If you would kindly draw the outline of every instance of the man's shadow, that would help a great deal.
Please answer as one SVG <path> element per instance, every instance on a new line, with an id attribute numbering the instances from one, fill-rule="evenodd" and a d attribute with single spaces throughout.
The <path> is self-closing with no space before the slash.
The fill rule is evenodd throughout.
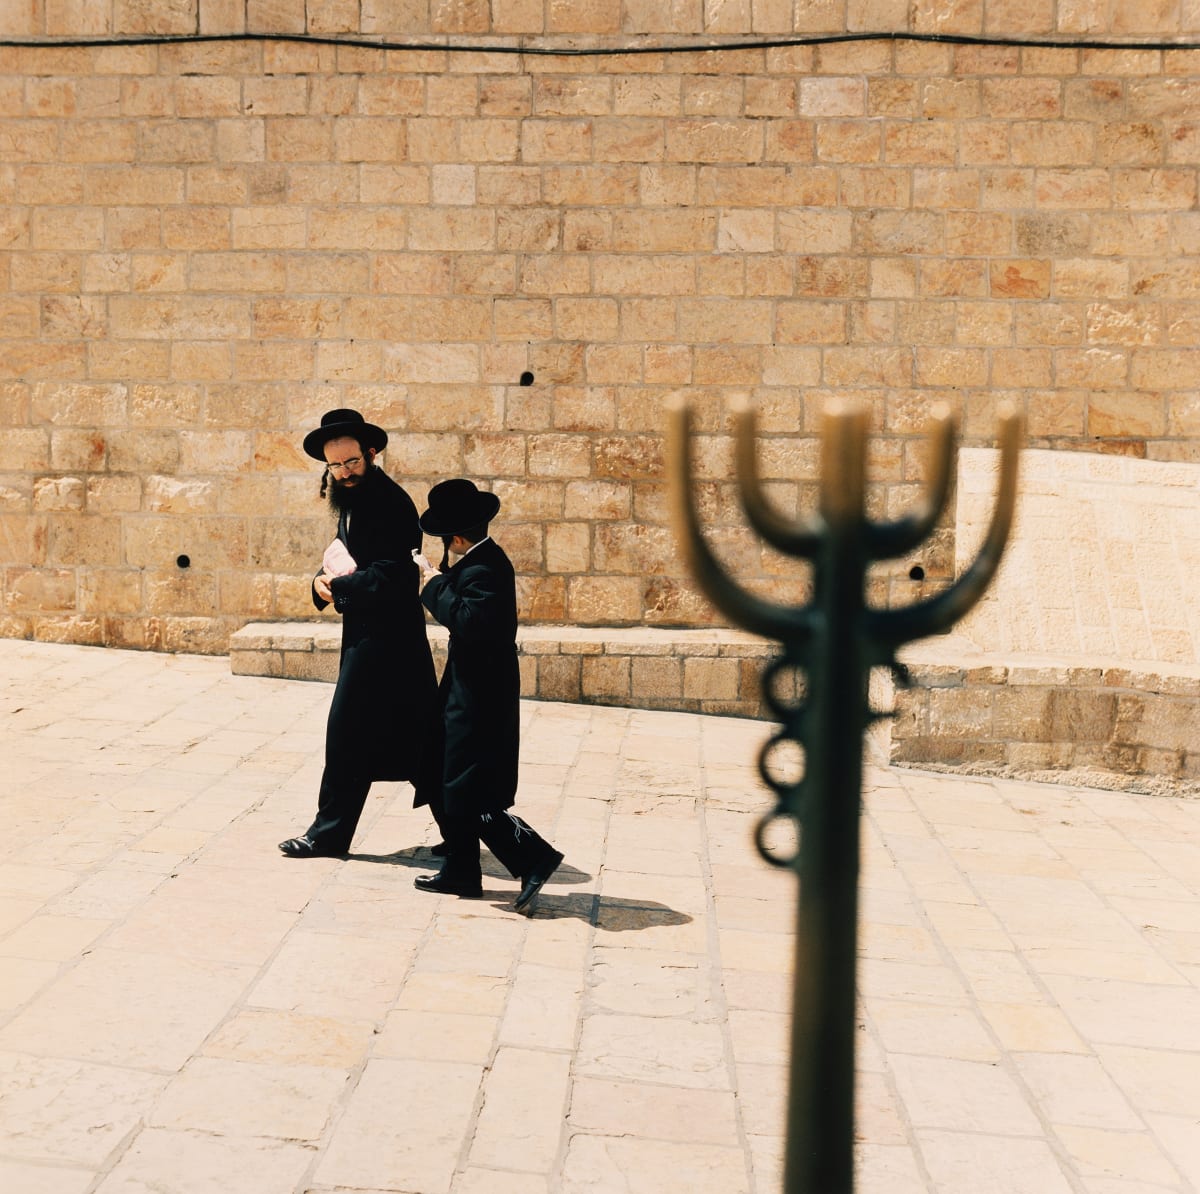
<path id="1" fill-rule="evenodd" d="M 691 916 L 653 901 L 641 901 L 583 892 L 558 894 L 551 888 L 586 882 L 593 877 L 565 862 L 559 866 L 538 895 L 534 919 L 581 919 L 607 931 L 630 931 L 687 924 L 694 920 Z M 437 871 L 443 861 L 432 855 L 427 847 L 409 847 L 387 855 L 352 853 L 345 856 L 348 860 Z M 488 879 L 501 879 L 513 883 L 512 876 L 485 851 L 482 858 L 485 886 Z M 485 888 L 482 898 L 492 900 L 496 907 L 509 908 L 517 890 L 503 893 Z"/>

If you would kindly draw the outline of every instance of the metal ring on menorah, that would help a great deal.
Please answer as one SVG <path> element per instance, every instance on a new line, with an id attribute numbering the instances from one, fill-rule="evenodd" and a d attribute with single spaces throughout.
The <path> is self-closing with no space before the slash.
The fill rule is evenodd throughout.
<path id="1" fill-rule="evenodd" d="M 795 813 L 789 812 L 780 805 L 760 816 L 755 825 L 753 836 L 757 851 L 764 860 L 773 866 L 783 869 L 795 869 L 800 856 L 800 836 L 802 829 L 800 819 Z M 792 831 L 796 840 L 794 848 L 790 854 L 777 853 L 770 845 L 767 839 L 768 832 L 775 822 L 786 819 L 791 822 Z"/>
<path id="2" fill-rule="evenodd" d="M 783 868 L 794 867 L 799 857 L 798 836 L 802 825 L 801 808 L 805 791 L 803 760 L 800 773 L 789 781 L 778 778 L 770 766 L 769 756 L 782 745 L 797 748 L 803 753 L 803 744 L 788 730 L 780 730 L 767 739 L 760 749 L 757 763 L 760 776 L 765 785 L 776 795 L 776 806 L 761 816 L 755 826 L 754 837 L 756 847 L 761 856 L 772 865 Z M 786 818 L 791 824 L 797 843 L 790 855 L 774 850 L 768 843 L 767 832 L 773 823 Z"/>
<path id="3" fill-rule="evenodd" d="M 774 720 L 781 722 L 793 730 L 797 729 L 804 712 L 805 704 L 803 695 L 796 693 L 796 680 L 803 678 L 796 675 L 805 671 L 803 664 L 785 653 L 774 657 L 764 666 L 760 683 L 763 700 Z M 779 693 L 780 681 L 786 672 L 792 672 L 793 700 L 789 702 L 786 695 Z"/>

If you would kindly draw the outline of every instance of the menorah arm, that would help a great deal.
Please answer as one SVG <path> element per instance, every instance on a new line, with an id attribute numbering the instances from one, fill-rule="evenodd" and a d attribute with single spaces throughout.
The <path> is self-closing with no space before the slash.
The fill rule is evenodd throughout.
<path id="1" fill-rule="evenodd" d="M 1010 532 L 1015 508 L 1021 420 L 1017 413 L 1003 415 L 998 436 L 1001 452 L 996 503 L 987 535 L 974 561 L 952 586 L 929 599 L 904 608 L 867 611 L 866 628 L 869 639 L 882 649 L 883 657 L 876 662 L 887 663 L 893 651 L 903 643 L 944 631 L 958 621 L 977 603 L 996 573 Z"/>
<path id="2" fill-rule="evenodd" d="M 789 609 L 766 601 L 738 585 L 715 557 L 703 536 L 691 498 L 692 476 L 690 447 L 691 413 L 685 402 L 679 400 L 668 404 L 666 432 L 668 483 L 672 518 L 685 560 L 698 587 L 714 606 L 734 624 L 759 636 L 777 641 L 789 642 L 804 638 L 810 633 L 810 611 L 803 608 Z"/>
<path id="3" fill-rule="evenodd" d="M 771 546 L 794 557 L 813 557 L 820 543 L 820 528 L 814 519 L 793 522 L 783 517 L 767 501 L 763 492 L 759 473 L 755 439 L 756 417 L 754 409 L 747 401 L 735 406 L 736 456 L 736 471 L 739 484 L 739 496 L 748 521 Z"/>
<path id="4" fill-rule="evenodd" d="M 866 545 L 869 556 L 874 559 L 894 559 L 911 551 L 928 538 L 942 513 L 950 492 L 954 457 L 955 419 L 945 408 L 935 412 L 932 433 L 932 473 L 923 502 L 914 510 L 894 522 L 868 524 L 866 530 Z"/>

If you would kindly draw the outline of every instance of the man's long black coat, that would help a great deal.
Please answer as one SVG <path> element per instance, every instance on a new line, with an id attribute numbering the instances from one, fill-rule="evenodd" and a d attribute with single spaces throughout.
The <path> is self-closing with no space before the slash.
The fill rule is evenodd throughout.
<path id="1" fill-rule="evenodd" d="M 449 632 L 448 654 L 439 689 L 445 735 L 443 781 L 444 810 L 453 817 L 498 812 L 514 805 L 518 780 L 520 721 L 520 680 L 516 645 L 517 615 L 514 569 L 505 552 L 490 537 L 477 544 L 445 573 L 431 579 L 422 590 L 421 601 Z"/>
<path id="2" fill-rule="evenodd" d="M 357 564 L 357 571 L 331 581 L 334 608 L 344 617 L 339 673 L 327 723 L 326 768 L 329 775 L 358 781 L 419 779 L 423 752 L 430 739 L 430 726 L 437 713 L 436 677 L 419 596 L 418 571 L 410 553 L 423 543 L 416 508 L 408 494 L 378 467 L 371 467 L 355 494 L 352 509 L 340 513 L 337 534 Z M 314 603 L 319 610 L 329 605 L 313 592 Z"/>

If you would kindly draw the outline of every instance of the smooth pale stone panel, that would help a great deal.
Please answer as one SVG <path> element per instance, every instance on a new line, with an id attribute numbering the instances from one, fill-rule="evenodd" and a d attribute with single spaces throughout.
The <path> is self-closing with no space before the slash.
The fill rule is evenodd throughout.
<path id="1" fill-rule="evenodd" d="M 870 958 L 859 960 L 858 979 L 860 993 L 865 998 L 898 998 L 921 1002 L 930 1002 L 950 1006 L 964 1006 L 970 1001 L 957 972 L 946 966 L 921 965 Z"/>
<path id="2" fill-rule="evenodd" d="M 346 1070 L 356 1067 L 364 1058 L 374 1038 L 374 1027 L 371 1021 L 342 1019 L 263 1009 L 247 1009 L 237 1013 L 219 1027 L 205 1043 L 201 1051 L 204 1056 L 225 1058 L 238 1061 L 325 1066 Z"/>
<path id="3" fill-rule="evenodd" d="M 598 945 L 593 952 L 593 961 L 587 995 L 589 1008 L 607 1011 L 656 1016 L 678 1016 L 698 1020 L 712 1017 L 712 964 L 704 957 L 674 955 L 665 951 L 659 953 Z"/>
<path id="4" fill-rule="evenodd" d="M 509 993 L 506 978 L 490 975 L 471 975 L 446 972 L 421 972 L 418 958 L 418 967 L 405 982 L 396 1002 L 396 1009 L 446 1012 L 486 1016 L 501 1016 Z"/>
<path id="5" fill-rule="evenodd" d="M 1174 1189 L 1179 1185 L 1180 1174 L 1166 1157 L 1150 1132 L 1115 1131 L 1106 1129 L 1057 1125 L 1054 1131 L 1066 1148 L 1077 1170 L 1087 1178 L 1108 1178 L 1122 1182 L 1157 1184 Z"/>
<path id="6" fill-rule="evenodd" d="M 410 964 L 410 949 L 398 949 L 393 941 L 385 950 L 371 938 L 306 933 L 294 929 L 264 974 L 249 993 L 246 1002 L 252 1006 L 358 1019 L 380 1019 L 393 1003 Z"/>
<path id="7" fill-rule="evenodd" d="M 24 958 L 4 958 L 0 970 L 0 1011 L 11 1011 L 19 1008 L 55 979 L 60 969 L 60 963 L 52 961 L 31 960 Z"/>
<path id="8" fill-rule="evenodd" d="M 721 971 L 721 979 L 727 1006 L 731 1009 L 739 1008 L 750 1010 L 785 1012 L 790 1015 L 794 996 L 792 974 L 766 974 L 759 972 L 733 970 L 724 967 Z"/>
<path id="9" fill-rule="evenodd" d="M 96 1175 L 90 1170 L 70 1169 L 0 1159 L 0 1189 L 9 1194 L 87 1194 Z"/>
<path id="10" fill-rule="evenodd" d="M 147 1128 L 140 1133 L 96 1190 L 96 1194 L 157 1194 L 167 1188 L 171 1194 L 231 1194 L 235 1191 L 252 1191 L 256 1194 L 292 1194 L 311 1163 L 313 1152 L 302 1145 L 261 1139 L 213 1136 L 182 1131 Z"/>
<path id="11" fill-rule="evenodd" d="M 908 1128 L 904 1109 L 887 1075 L 882 1072 L 863 1072 L 856 1076 L 854 1097 L 855 1133 L 857 1139 L 883 1145 L 900 1145 L 908 1141 Z"/>
<path id="12" fill-rule="evenodd" d="M 560 1194 L 595 1194 L 599 1191 L 619 1191 L 623 1194 L 662 1194 L 666 1191 L 686 1191 L 690 1194 L 748 1194 L 751 1188 L 745 1157 L 741 1149 L 626 1138 L 603 1137 L 578 1134 L 571 1138 L 561 1179 Z"/>
<path id="13" fill-rule="evenodd" d="M 1098 942 L 1083 930 L 1073 942 L 1062 941 L 1046 947 L 1025 943 L 1024 956 L 1031 967 L 1045 976 L 1064 975 L 1087 979 L 1112 980 L 1182 986 L 1186 985 L 1186 977 L 1139 938 L 1129 938 L 1120 947 L 1115 943 Z"/>
<path id="14" fill-rule="evenodd" d="M 1200 1020 L 1200 991 L 1194 987 L 1154 986 L 1147 984 L 1055 975 L 1046 975 L 1045 983 L 1076 1028 L 1091 1042 L 1168 1049 L 1195 1051 Z"/>
<path id="15" fill-rule="evenodd" d="M 440 914 L 435 921 L 432 932 L 421 944 L 418 968 L 423 972 L 437 971 L 507 978 L 520 947 L 527 924 L 524 917 L 514 918 L 510 915 L 479 915 L 468 911 L 457 915 Z M 473 905 L 480 901 L 454 901 L 450 906 L 456 910 L 464 904 Z M 493 896 L 485 887 L 485 900 Z"/>
<path id="16" fill-rule="evenodd" d="M 953 949 L 954 959 L 967 980 L 976 998 L 983 1002 L 1034 1004 L 1045 1002 L 1044 991 L 1033 979 L 1019 954 L 1012 951 Z"/>
<path id="17" fill-rule="evenodd" d="M 1016 1054 L 1012 1056 L 1022 1077 L 1030 1089 L 1042 1114 L 1053 1124 L 1136 1131 L 1142 1127 L 1142 1122 L 1096 1058 L 1076 1055 L 1059 1056 L 1046 1053 Z"/>
<path id="18" fill-rule="evenodd" d="M 511 990 L 505 1015 L 500 1028 L 500 1040 L 503 1045 L 531 1048 L 571 1050 L 575 1045 L 581 1009 L 583 983 L 582 976 L 557 968 L 541 966 L 526 962 L 517 971 Z"/>
<path id="19" fill-rule="evenodd" d="M 907 1144 L 885 1145 L 866 1143 L 855 1147 L 855 1194 L 928 1194 L 928 1188 L 913 1151 Z"/>
<path id="20" fill-rule="evenodd" d="M 739 1147 L 735 1101 L 732 1092 L 688 1089 L 649 1083 L 633 1083 L 579 1077 L 573 1084 L 568 1119 L 571 1126 L 588 1133 L 603 1136 L 634 1136 L 643 1138 L 719 1145 L 730 1148 Z"/>
<path id="21" fill-rule="evenodd" d="M 0 1048 L 174 1071 L 181 1067 L 240 997 L 255 972 L 248 967 L 99 949 L 85 958 L 0 1031 Z"/>
<path id="22" fill-rule="evenodd" d="M 1165 1152 L 1193 1188 L 1200 1188 L 1200 1124 L 1192 1117 L 1154 1115 L 1148 1117 L 1148 1125 Z"/>
<path id="23" fill-rule="evenodd" d="M 788 1068 L 783 1065 L 766 1065 L 743 1063 L 736 1067 L 736 1092 L 745 1129 L 749 1134 L 771 1136 L 782 1134 L 786 1129 L 785 1111 L 787 1102 Z"/>
<path id="24" fill-rule="evenodd" d="M 7 1157 L 57 1161 L 92 1167 L 100 1167 L 110 1153 L 147 1115 L 168 1078 L 133 1070 L 5 1052 L 0 1057 L 0 1148 Z M 20 1189 L 16 1186 L 0 1186 L 4 1190 Z"/>
<path id="25" fill-rule="evenodd" d="M 75 956 L 109 927 L 112 921 L 99 919 L 45 914 L 34 917 L 7 936 L 0 944 L 0 957 L 64 961 Z"/>
<path id="26" fill-rule="evenodd" d="M 791 975 L 794 970 L 795 941 L 792 931 L 773 933 L 734 929 L 721 929 L 718 934 L 721 966 L 726 969 L 756 971 L 766 974 Z"/>
<path id="27" fill-rule="evenodd" d="M 395 1183 L 401 1180 L 410 1188 L 428 1194 L 444 1194 L 449 1190 L 460 1152 L 468 1134 L 483 1073 L 483 1067 L 456 1062 L 372 1060 L 367 1066 L 331 1138 L 315 1174 L 315 1181 L 322 1186 L 387 1189 L 403 1189 Z M 437 1098 L 430 1098 L 429 1091 L 437 1091 Z"/>
<path id="28" fill-rule="evenodd" d="M 1041 1135 L 1041 1125 L 1018 1087 L 1005 1071 L 986 1063 L 935 1058 L 892 1055 L 892 1066 L 898 1092 L 913 1123 L 921 1127 L 951 1129 L 964 1132 L 985 1132 L 997 1135 Z"/>
<path id="29" fill-rule="evenodd" d="M 724 1090 L 730 1087 L 725 1057 L 724 1036 L 720 1024 L 636 1016 L 594 1015 L 585 1020 L 576 1058 L 576 1073 L 595 1077 L 621 1078 L 695 1088 Z"/>
<path id="30" fill-rule="evenodd" d="M 539 900 L 540 904 L 536 931 L 527 934 L 523 945 L 520 961 L 521 966 L 531 964 L 574 972 L 582 972 L 592 947 L 592 895 L 575 891 L 571 897 L 556 896 L 556 910 L 560 913 L 553 917 L 545 915 L 548 906 L 547 889 L 543 888 Z"/>
<path id="31" fill-rule="evenodd" d="M 272 955 L 294 924 L 294 915 L 284 911 L 258 907 L 249 916 L 244 902 L 184 899 L 172 892 L 156 893 L 105 938 L 105 947 L 125 951 L 189 957 L 195 959 L 261 965 Z"/>
<path id="32" fill-rule="evenodd" d="M 297 1064 L 280 1065 L 200 1057 L 192 1060 L 170 1083 L 147 1121 L 151 1126 L 208 1132 L 220 1135 L 271 1137 L 286 1140 L 316 1140 L 322 1133 L 347 1080 L 346 1072 L 326 1067 Z"/>
<path id="33" fill-rule="evenodd" d="M 1098 1045 L 1096 1051 L 1103 1066 L 1133 1105 L 1141 1112 L 1189 1115 L 1200 1119 L 1200 1050 L 1169 1051 L 1152 1048 Z"/>
<path id="34" fill-rule="evenodd" d="M 918 1141 L 925 1164 L 933 1180 L 931 1194 L 1028 1194 L 1071 1194 L 1072 1186 L 1064 1176 L 1057 1160 L 1045 1141 L 973 1133 L 929 1132 L 918 1132 Z"/>
<path id="35" fill-rule="evenodd" d="M 314 865 L 301 865 L 280 855 L 263 858 L 263 834 L 260 829 L 255 845 L 256 855 L 255 866 L 233 867 L 225 851 L 213 852 L 217 862 L 204 855 L 179 868 L 169 885 L 170 894 L 178 899 L 208 901 L 233 901 L 259 908 L 299 913 L 311 903 L 319 889 L 329 880 L 329 869 L 323 865 L 327 860 L 303 860 Z"/>
<path id="36" fill-rule="evenodd" d="M 459 1176 L 452 1187 L 452 1194 L 550 1194 L 549 1179 L 528 1173 L 507 1173 L 489 1169 L 471 1167 Z"/>
<path id="37" fill-rule="evenodd" d="M 56 914 L 104 919 L 118 919 L 124 917 L 165 880 L 161 874 L 127 865 L 121 866 L 111 865 L 87 877 L 74 888 L 55 899 L 46 909 Z"/>
<path id="38" fill-rule="evenodd" d="M 472 1164 L 547 1174 L 551 1171 L 558 1151 L 568 1097 L 571 1058 L 568 1053 L 555 1053 L 526 1049 L 505 1048 L 498 1051 L 491 1070 L 484 1078 L 483 1102 L 469 1156 Z"/>
<path id="39" fill-rule="evenodd" d="M 20 899 L 13 894 L 0 894 L 0 933 L 4 933 L 26 922 L 43 908 L 45 901 L 41 899 Z"/>
<path id="40" fill-rule="evenodd" d="M 387 1016 L 382 1030 L 375 1039 L 373 1052 L 376 1057 L 406 1058 L 463 1062 L 486 1065 L 492 1054 L 496 1039 L 498 1020 L 493 1016 L 404 1009 L 395 1009 Z"/>
<path id="41" fill-rule="evenodd" d="M 1079 1053 L 1088 1052 L 1087 1047 L 1058 1008 L 1047 1004 L 1034 1005 L 1014 1003 L 980 1003 L 979 1009 L 1004 1049 L 1024 1052 Z"/>
<path id="42" fill-rule="evenodd" d="M 14 862 L 2 862 L 0 866 L 0 895 L 5 896 L 50 898 L 60 893 L 77 882 L 81 876 L 70 870 L 54 868 L 49 866 L 37 866 Z"/>
<path id="43" fill-rule="evenodd" d="M 731 1009 L 727 1016 L 735 1061 L 740 1062 L 786 1064 L 790 1050 L 791 1014 L 765 1011 Z"/>
<path id="44" fill-rule="evenodd" d="M 872 999 L 866 1002 L 870 1018 L 879 1034 L 884 1049 L 891 1052 L 958 1058 L 963 1060 L 988 1061 L 999 1059 L 1000 1052 L 974 1010 L 898 1000 Z"/>

